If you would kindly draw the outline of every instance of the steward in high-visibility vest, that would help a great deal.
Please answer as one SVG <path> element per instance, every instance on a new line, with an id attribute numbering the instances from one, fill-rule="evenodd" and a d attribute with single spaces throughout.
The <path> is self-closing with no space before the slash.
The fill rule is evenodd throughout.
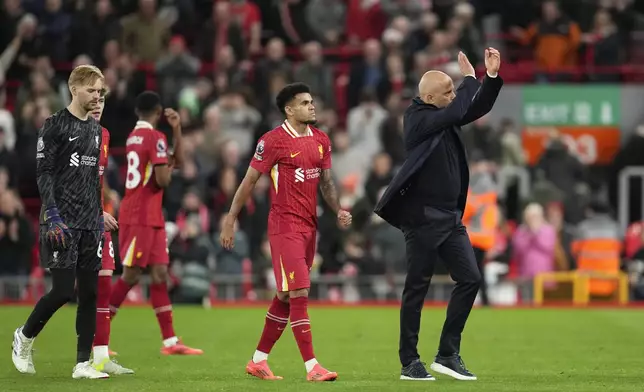
<path id="1" fill-rule="evenodd" d="M 484 264 L 487 253 L 494 247 L 499 221 L 499 210 L 497 204 L 497 190 L 496 185 L 487 167 L 486 161 L 476 161 L 471 166 L 470 187 L 468 191 L 468 197 L 463 216 L 462 221 L 466 227 L 479 269 L 483 278 L 480 289 L 482 302 L 485 306 L 489 305 L 485 275 Z"/>
<path id="2" fill-rule="evenodd" d="M 489 251 L 494 245 L 500 219 L 499 210 L 497 203 L 497 190 L 496 185 L 490 175 L 478 177 L 473 175 L 463 218 L 463 223 L 467 228 L 468 234 L 473 247 L 478 248 L 484 251 Z"/>
<path id="3" fill-rule="evenodd" d="M 572 244 L 572 252 L 577 262 L 577 269 L 581 271 L 594 271 L 617 275 L 620 270 L 621 261 L 622 241 L 621 229 L 618 224 L 610 215 L 610 208 L 603 203 L 593 202 L 587 212 L 588 218 L 578 224 L 576 237 Z M 617 288 L 617 283 L 611 280 L 591 279 L 589 290 L 592 295 L 606 296 L 614 293 Z"/>

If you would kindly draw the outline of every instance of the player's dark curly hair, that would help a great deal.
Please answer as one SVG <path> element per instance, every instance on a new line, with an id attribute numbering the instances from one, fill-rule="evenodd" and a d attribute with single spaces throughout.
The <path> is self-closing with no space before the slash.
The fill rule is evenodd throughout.
<path id="1" fill-rule="evenodd" d="M 156 92 L 152 91 L 145 91 L 137 96 L 135 104 L 135 108 L 137 113 L 144 116 L 153 114 L 161 105 L 161 98 Z"/>
<path id="2" fill-rule="evenodd" d="M 296 83 L 288 84 L 279 92 L 276 98 L 276 104 L 278 108 L 283 115 L 286 115 L 285 108 L 298 94 L 306 93 L 310 94 L 310 90 L 309 86 L 303 83 L 298 82 Z"/>

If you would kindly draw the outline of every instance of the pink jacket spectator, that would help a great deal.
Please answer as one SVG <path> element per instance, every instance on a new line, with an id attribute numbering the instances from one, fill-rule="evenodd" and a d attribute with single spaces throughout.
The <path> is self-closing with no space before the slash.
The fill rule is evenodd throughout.
<path id="1" fill-rule="evenodd" d="M 551 225 L 545 224 L 535 233 L 531 231 L 526 225 L 521 225 L 515 232 L 512 240 L 513 248 L 513 254 L 518 264 L 519 276 L 522 277 L 531 278 L 542 272 L 549 272 L 553 271 L 555 266 L 554 259 L 556 239 L 556 231 Z"/>

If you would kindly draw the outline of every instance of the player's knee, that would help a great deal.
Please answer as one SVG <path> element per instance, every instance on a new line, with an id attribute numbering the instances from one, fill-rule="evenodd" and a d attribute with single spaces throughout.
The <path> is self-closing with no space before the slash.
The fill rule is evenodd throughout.
<path id="1" fill-rule="evenodd" d="M 125 267 L 123 271 L 122 277 L 122 280 L 130 286 L 133 286 L 139 283 L 141 272 L 140 270 L 135 268 L 129 267 Z"/>
<path id="2" fill-rule="evenodd" d="M 277 295 L 278 300 L 279 300 L 283 302 L 288 302 L 289 298 L 289 292 L 277 292 L 276 297 Z"/>
<path id="3" fill-rule="evenodd" d="M 309 289 L 307 288 L 303 288 L 305 289 L 300 289 L 289 291 L 289 297 L 292 298 L 304 297 L 308 297 L 309 293 Z"/>
<path id="4" fill-rule="evenodd" d="M 65 282 L 62 284 L 55 284 L 50 291 L 49 295 L 56 303 L 64 304 L 72 300 L 74 296 L 75 292 L 74 282 L 68 283 L 70 282 Z"/>
<path id="5" fill-rule="evenodd" d="M 168 278 L 168 273 L 167 266 L 163 265 L 156 265 L 152 267 L 151 272 L 151 277 L 152 283 L 158 284 L 159 283 L 163 283 L 167 282 Z"/>

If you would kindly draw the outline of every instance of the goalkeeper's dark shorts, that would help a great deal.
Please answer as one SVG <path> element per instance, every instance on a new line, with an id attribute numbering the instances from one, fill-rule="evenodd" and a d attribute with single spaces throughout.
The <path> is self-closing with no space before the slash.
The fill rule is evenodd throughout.
<path id="1" fill-rule="evenodd" d="M 79 269 L 97 271 L 101 270 L 101 263 L 103 247 L 103 234 L 99 231 L 69 229 L 69 234 L 67 237 L 67 246 L 65 250 L 61 250 L 55 251 L 47 239 L 47 226 L 41 224 L 39 240 L 40 263 L 43 268 L 56 269 Z"/>

